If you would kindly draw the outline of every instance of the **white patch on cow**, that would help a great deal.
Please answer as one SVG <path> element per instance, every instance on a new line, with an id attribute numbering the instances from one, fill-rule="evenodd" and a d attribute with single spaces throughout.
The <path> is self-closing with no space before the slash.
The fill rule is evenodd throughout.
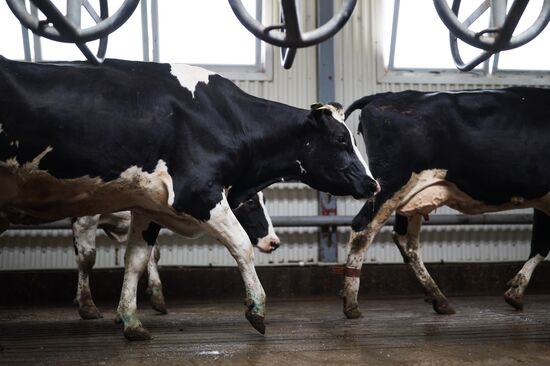
<path id="1" fill-rule="evenodd" d="M 226 238 L 231 238 L 237 242 L 224 243 L 233 255 L 235 250 L 235 246 L 244 246 L 250 250 L 244 252 L 246 253 L 244 258 L 247 262 L 253 260 L 253 253 L 251 244 L 247 234 L 235 217 L 227 201 L 226 196 L 224 191 L 222 191 L 222 200 L 216 204 L 216 206 L 210 210 L 210 218 L 207 222 L 209 226 L 217 231 L 214 235 L 223 241 L 223 239 L 218 237 L 221 235 Z M 244 253 L 240 253 L 240 257 Z"/>
<path id="2" fill-rule="evenodd" d="M 356 144 L 355 140 L 351 131 L 345 122 L 345 117 L 344 112 L 342 108 L 337 108 L 333 105 L 327 104 L 318 109 L 325 109 L 330 110 L 332 115 L 334 119 L 343 124 L 346 128 L 349 134 L 351 142 L 353 146 L 354 151 L 357 157 L 361 163 L 364 167 L 367 175 L 374 180 L 375 180 L 373 176 L 367 163 L 361 154 Z"/>
<path id="3" fill-rule="evenodd" d="M 10 146 L 15 146 L 17 149 L 19 146 L 19 141 L 17 140 L 13 141 L 11 141 L 10 144 Z"/>
<path id="4" fill-rule="evenodd" d="M 301 174 L 306 174 L 307 172 L 303 167 L 301 162 L 300 160 L 296 160 L 297 165 L 298 164 L 300 171 Z"/>
<path id="5" fill-rule="evenodd" d="M 168 195 L 168 203 L 171 207 L 173 205 L 175 198 L 175 194 L 173 188 L 173 182 L 172 178 L 168 172 L 168 168 L 164 160 L 160 159 L 155 169 L 155 173 L 159 175 L 160 178 L 163 182 L 166 188 Z"/>
<path id="6" fill-rule="evenodd" d="M 194 98 L 194 94 L 197 84 L 201 82 L 208 84 L 210 74 L 211 75 L 215 75 L 215 73 L 200 67 L 183 64 L 173 64 L 171 72 L 178 80 L 181 86 L 189 90 Z"/>
<path id="7" fill-rule="evenodd" d="M 391 200 L 399 213 L 405 216 L 421 215 L 425 216 L 429 214 L 438 207 L 445 205 L 462 213 L 467 214 L 480 214 L 490 212 L 495 212 L 520 208 L 536 208 L 550 215 L 550 193 L 535 199 L 527 200 L 514 197 L 508 202 L 496 205 L 491 205 L 475 199 L 459 189 L 454 183 L 444 180 L 448 171 L 440 169 L 433 169 L 431 170 L 425 170 L 418 173 L 412 173 L 408 183 L 398 192 L 394 196 Z"/>
<path id="8" fill-rule="evenodd" d="M 154 171 L 151 173 L 144 172 L 141 167 L 134 166 L 130 167 L 120 174 L 121 179 L 128 182 L 133 188 L 144 189 L 150 192 L 155 199 L 157 201 L 165 203 L 171 206 L 174 202 L 175 196 L 173 188 L 173 182 L 171 176 L 169 175 L 166 163 L 161 158 L 157 164 Z"/>
<path id="9" fill-rule="evenodd" d="M 0 196 L 0 201 L 33 217 L 47 220 L 56 219 L 60 217 L 83 216 L 95 213 L 105 213 L 128 209 L 135 207 L 151 212 L 161 212 L 165 215 L 178 217 L 182 221 L 184 215 L 175 212 L 171 206 L 175 200 L 172 180 L 165 162 L 160 159 L 154 171 L 150 173 L 144 172 L 142 168 L 135 166 L 130 167 L 120 174 L 117 179 L 105 182 L 99 177 L 82 176 L 69 179 L 59 179 L 39 167 L 41 161 L 53 148 L 49 146 L 30 162 L 21 165 L 14 157 L 0 163 Z M 196 229 L 190 233 L 196 233 Z"/>
<path id="10" fill-rule="evenodd" d="M 509 283 L 510 287 L 506 292 L 504 296 L 506 301 L 517 309 L 521 309 L 523 306 L 523 295 L 530 281 L 532 274 L 534 270 L 544 259 L 543 255 L 537 254 L 537 255 L 525 262 L 522 268 L 514 277 Z"/>
<path id="11" fill-rule="evenodd" d="M 92 299 L 91 290 L 89 284 L 89 275 L 95 263 L 96 251 L 96 231 L 98 227 L 99 219 L 100 215 L 88 216 L 80 217 L 73 223 L 72 227 L 74 244 L 77 250 L 76 259 L 78 270 L 78 282 L 76 296 L 76 300 L 78 304 L 80 316 L 85 319 L 96 318 L 101 316 Z"/>

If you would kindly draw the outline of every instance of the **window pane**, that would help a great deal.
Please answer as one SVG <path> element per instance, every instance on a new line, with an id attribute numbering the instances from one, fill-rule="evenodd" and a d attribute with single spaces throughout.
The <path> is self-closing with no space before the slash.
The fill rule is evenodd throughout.
<path id="1" fill-rule="evenodd" d="M 395 68 L 455 69 L 449 45 L 449 31 L 438 16 L 432 0 L 401 0 L 400 5 L 396 42 L 395 59 L 394 64 Z M 473 12 L 481 2 L 480 0 L 463 0 L 459 13 L 459 19 L 463 20 Z M 460 41 L 459 42 L 460 53 L 464 62 L 468 62 L 482 52 Z M 470 30 L 480 30 L 488 27 L 489 21 L 489 12 L 487 11 L 475 22 L 470 26 Z"/>
<path id="2" fill-rule="evenodd" d="M 515 49 L 501 52 L 499 58 L 498 68 L 502 70 L 550 70 L 550 63 L 547 50 L 550 46 L 550 27 L 547 26 L 535 39 L 525 45 Z M 524 13 L 517 27 L 515 34 L 519 34 L 532 25 L 539 14 L 542 6 L 543 0 L 531 0 Z"/>
<path id="3" fill-rule="evenodd" d="M 227 1 L 213 0 L 203 0 L 201 1 L 159 1 L 159 46 L 160 58 L 161 62 L 203 64 L 239 64 L 254 65 L 256 58 L 256 38 L 244 28 L 235 16 Z M 256 0 L 242 0 L 251 16 L 255 16 L 256 6 Z"/>
<path id="4" fill-rule="evenodd" d="M 108 38 L 107 57 L 139 60 L 143 60 L 141 26 L 141 12 L 139 4 L 130 19 L 114 32 L 110 34 Z M 85 60 L 84 56 L 77 47 L 77 46 L 71 43 L 61 43 L 42 38 L 41 42 L 42 46 L 42 60 Z M 96 24 L 86 10 L 82 8 L 81 28 L 88 28 Z M 120 7 L 124 0 L 109 0 L 108 2 L 110 15 L 114 14 Z M 66 0 L 54 0 L 52 1 L 62 13 L 66 14 Z M 94 54 L 97 54 L 99 41 L 87 42 L 87 45 Z M 100 12 L 99 0 L 90 0 L 89 2 L 99 15 Z M 41 13 L 41 18 L 45 17 Z"/>
<path id="5" fill-rule="evenodd" d="M 0 34 L 3 34 L 0 38 L 0 54 L 10 59 L 20 60 L 24 60 L 24 54 L 22 32 L 21 26 L 18 20 L 8 7 L 5 1 L 0 1 Z"/>
<path id="6" fill-rule="evenodd" d="M 131 17 L 118 29 L 109 35 L 108 42 L 107 52 L 106 56 L 110 58 L 114 58 L 143 61 L 143 46 L 142 35 L 141 12 L 141 2 L 135 10 Z M 109 0 L 109 14 L 112 14 L 120 8 L 124 0 Z M 99 9 L 98 5 L 95 9 Z"/>

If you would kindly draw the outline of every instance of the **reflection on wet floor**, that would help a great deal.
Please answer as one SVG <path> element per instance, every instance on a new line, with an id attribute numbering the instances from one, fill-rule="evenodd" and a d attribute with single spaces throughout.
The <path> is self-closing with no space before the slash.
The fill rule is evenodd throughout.
<path id="1" fill-rule="evenodd" d="M 170 314 L 162 316 L 147 308 L 140 309 L 141 320 L 154 336 L 152 341 L 130 343 L 122 335 L 122 327 L 113 323 L 115 304 L 100 306 L 105 318 L 97 320 L 80 320 L 75 307 L 0 307 L 0 365 L 42 364 L 149 365 L 227 364 L 246 365 L 459 365 L 469 364 L 490 365 L 550 365 L 550 295 L 534 295 L 527 297 L 524 312 L 513 311 L 500 297 L 451 298 L 458 314 L 450 316 L 436 315 L 430 306 L 418 299 L 364 299 L 360 305 L 365 317 L 354 320 L 344 319 L 339 299 L 274 300 L 268 303 L 266 336 L 262 336 L 251 327 L 244 317 L 244 307 L 238 302 L 170 303 Z"/>

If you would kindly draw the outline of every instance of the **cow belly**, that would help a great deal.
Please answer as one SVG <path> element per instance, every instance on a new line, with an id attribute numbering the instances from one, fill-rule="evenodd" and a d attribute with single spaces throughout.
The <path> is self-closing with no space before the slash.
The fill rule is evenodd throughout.
<path id="1" fill-rule="evenodd" d="M 0 200 L 0 210 L 5 211 L 19 211 L 36 218 L 47 220 L 53 220 L 66 217 L 81 216 L 118 211 L 135 208 L 145 211 L 157 212 L 162 211 L 171 212 L 169 202 L 173 196 L 163 171 L 148 173 L 134 167 L 127 170 L 116 180 L 105 182 L 99 178 L 83 177 L 71 179 L 57 179 L 44 170 L 40 170 L 33 167 L 2 163 L 0 167 Z"/>
<path id="2" fill-rule="evenodd" d="M 537 208 L 550 215 L 550 193 L 536 199 L 531 200 L 527 200 L 521 197 L 511 197 L 509 202 L 499 205 L 489 205 L 473 198 L 461 190 L 454 184 L 444 179 L 445 174 L 440 170 L 428 170 L 412 177 L 408 184 L 409 188 L 407 193 L 401 203 L 397 208 L 397 212 L 405 216 L 420 215 L 425 216 L 437 208 L 445 205 L 458 211 L 465 214 L 480 214 L 490 212 L 495 212 L 521 208 Z"/>

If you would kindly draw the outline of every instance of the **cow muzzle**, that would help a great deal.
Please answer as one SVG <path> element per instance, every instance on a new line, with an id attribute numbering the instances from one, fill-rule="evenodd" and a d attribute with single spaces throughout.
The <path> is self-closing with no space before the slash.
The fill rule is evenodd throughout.
<path id="1" fill-rule="evenodd" d="M 259 240 L 257 246 L 261 252 L 268 253 L 270 253 L 276 250 L 280 245 L 280 239 L 275 235 L 269 235 Z"/>
<path id="2" fill-rule="evenodd" d="M 374 196 L 380 192 L 381 190 L 380 184 L 375 180 L 367 176 L 363 181 L 356 193 L 352 196 L 357 199 L 366 198 L 370 198 Z"/>

